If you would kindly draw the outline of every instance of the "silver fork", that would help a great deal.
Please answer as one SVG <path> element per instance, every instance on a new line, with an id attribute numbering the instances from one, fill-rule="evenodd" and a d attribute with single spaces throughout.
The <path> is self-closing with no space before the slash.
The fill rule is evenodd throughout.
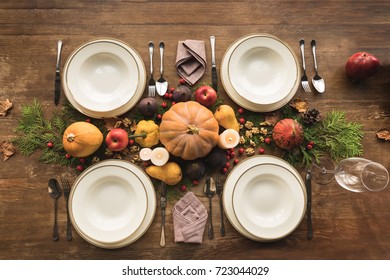
<path id="1" fill-rule="evenodd" d="M 305 45 L 304 39 L 301 39 L 300 42 L 300 49 L 302 58 L 303 74 L 302 78 L 301 79 L 301 84 L 305 92 L 311 92 L 311 90 L 308 79 L 306 73 L 305 57 L 304 54 L 304 43 Z"/>
<path id="2" fill-rule="evenodd" d="M 72 229 L 69 214 L 68 202 L 71 189 L 71 186 L 69 182 L 66 178 L 61 178 L 62 186 L 63 184 L 63 189 L 64 197 L 66 201 L 67 220 L 67 224 L 66 237 L 68 241 L 72 240 Z"/>
<path id="3" fill-rule="evenodd" d="M 217 177 L 216 180 L 216 193 L 219 197 L 220 207 L 220 230 L 221 236 L 225 236 L 226 232 L 225 231 L 224 218 L 224 214 L 222 198 L 223 187 L 223 183 L 221 179 Z"/>
<path id="4" fill-rule="evenodd" d="M 155 97 L 156 88 L 155 81 L 153 77 L 153 57 L 154 45 L 152 41 L 150 41 L 148 46 L 149 46 L 150 67 L 150 70 L 151 76 L 148 83 L 148 97 Z"/>

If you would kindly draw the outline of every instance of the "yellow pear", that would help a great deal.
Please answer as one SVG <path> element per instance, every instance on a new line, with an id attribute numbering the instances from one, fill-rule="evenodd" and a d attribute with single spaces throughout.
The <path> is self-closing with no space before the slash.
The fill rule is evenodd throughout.
<path id="1" fill-rule="evenodd" d="M 219 125 L 226 129 L 233 129 L 239 132 L 239 124 L 236 117 L 234 109 L 231 106 L 227 105 L 220 105 L 217 109 L 214 114 L 215 119 L 218 121 Z"/>
<path id="2" fill-rule="evenodd" d="M 145 169 L 146 173 L 150 176 L 156 179 L 160 180 L 164 182 L 168 185 L 175 185 L 179 183 L 181 181 L 182 177 L 182 172 L 180 167 L 177 163 L 173 162 L 169 162 L 161 166 L 150 166 Z"/>

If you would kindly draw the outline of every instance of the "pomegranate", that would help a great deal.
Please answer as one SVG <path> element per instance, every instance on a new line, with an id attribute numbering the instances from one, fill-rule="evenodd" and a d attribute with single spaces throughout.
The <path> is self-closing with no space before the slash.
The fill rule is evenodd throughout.
<path id="1" fill-rule="evenodd" d="M 279 121 L 275 124 L 273 131 L 272 136 L 277 146 L 283 149 L 291 150 L 293 148 L 302 144 L 304 137 L 304 133 L 303 128 L 301 124 L 295 120 L 287 118 Z"/>
<path id="2" fill-rule="evenodd" d="M 361 80 L 370 77 L 376 73 L 380 65 L 380 61 L 376 57 L 371 54 L 367 52 L 357 52 L 350 57 L 347 62 L 345 67 L 347 76 L 348 76 L 354 80 Z"/>

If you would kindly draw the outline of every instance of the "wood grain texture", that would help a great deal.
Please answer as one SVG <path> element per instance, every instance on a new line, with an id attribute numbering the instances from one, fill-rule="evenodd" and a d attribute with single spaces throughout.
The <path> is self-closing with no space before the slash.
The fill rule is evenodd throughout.
<path id="1" fill-rule="evenodd" d="M 30 103 L 35 97 L 42 103 L 47 114 L 53 113 L 53 92 L 57 39 L 64 40 L 62 65 L 75 48 L 87 41 L 102 37 L 112 37 L 124 41 L 137 50 L 147 66 L 149 62 L 147 45 L 150 40 L 166 42 L 164 77 L 173 85 L 179 81 L 174 66 L 178 40 L 197 39 L 206 41 L 208 62 L 211 62 L 209 35 L 215 35 L 217 69 L 225 51 L 236 39 L 250 33 L 270 33 L 287 42 L 300 58 L 298 40 L 303 37 L 308 42 L 315 38 L 317 42 L 317 57 L 320 74 L 327 82 L 325 95 L 307 94 L 299 87 L 295 97 L 308 99 L 309 103 L 325 113 L 334 109 L 346 110 L 348 120 L 356 120 L 364 125 L 364 157 L 378 162 L 390 169 L 390 143 L 376 140 L 375 131 L 390 126 L 390 2 L 377 0 L 369 1 L 287 1 L 146 1 L 111 1 L 93 0 L 86 1 L 4 0 L 0 4 L 0 100 L 9 98 L 15 106 L 7 116 L 0 118 L 0 142 L 12 138 L 23 105 Z M 213 202 L 214 209 L 215 240 L 208 240 L 206 231 L 203 245 L 177 244 L 173 242 L 172 204 L 167 207 L 166 248 L 159 247 L 160 216 L 156 215 L 150 228 L 140 240 L 122 249 L 106 250 L 90 245 L 74 232 L 74 239 L 69 243 L 65 238 L 66 221 L 65 202 L 62 196 L 59 200 L 59 219 L 60 239 L 57 243 L 51 240 L 53 217 L 53 202 L 47 192 L 47 179 L 69 171 L 60 166 L 49 166 L 38 162 L 38 153 L 28 158 L 17 154 L 6 162 L 0 161 L 0 259 L 390 259 L 390 188 L 382 192 L 357 194 L 346 191 L 334 183 L 324 186 L 313 184 L 313 217 L 314 237 L 310 242 L 306 238 L 306 223 L 305 219 L 291 235 L 280 241 L 268 243 L 257 243 L 242 236 L 226 221 L 226 237 L 219 237 L 219 211 L 217 197 Z M 376 76 L 359 84 L 353 84 L 345 76 L 344 68 L 346 60 L 352 53 L 365 50 L 374 54 L 382 60 L 382 67 Z M 311 77 L 314 73 L 310 48 L 307 42 L 306 50 L 307 73 Z M 211 83 L 211 65 L 200 82 Z M 207 200 L 200 189 L 194 191 L 207 207 Z M 221 95 L 231 103 L 220 82 Z M 154 58 L 154 66 L 158 69 L 158 52 Z"/>

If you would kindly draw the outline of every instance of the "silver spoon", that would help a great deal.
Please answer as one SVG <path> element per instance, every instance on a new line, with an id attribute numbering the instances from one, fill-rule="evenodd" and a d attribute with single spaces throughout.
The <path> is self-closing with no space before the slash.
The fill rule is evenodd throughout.
<path id="1" fill-rule="evenodd" d="M 168 87 L 168 83 L 163 77 L 163 64 L 164 50 L 165 46 L 164 42 L 160 42 L 159 46 L 160 50 L 160 72 L 161 74 L 160 79 L 158 79 L 156 83 L 156 87 L 157 91 L 160 96 L 164 96 L 167 91 Z"/>
<path id="2" fill-rule="evenodd" d="M 323 93 L 325 90 L 325 80 L 318 75 L 318 70 L 316 56 L 316 41 L 314 40 L 311 41 L 311 46 L 314 60 L 314 64 L 316 75 L 312 78 L 312 82 L 314 87 L 319 93 Z"/>

